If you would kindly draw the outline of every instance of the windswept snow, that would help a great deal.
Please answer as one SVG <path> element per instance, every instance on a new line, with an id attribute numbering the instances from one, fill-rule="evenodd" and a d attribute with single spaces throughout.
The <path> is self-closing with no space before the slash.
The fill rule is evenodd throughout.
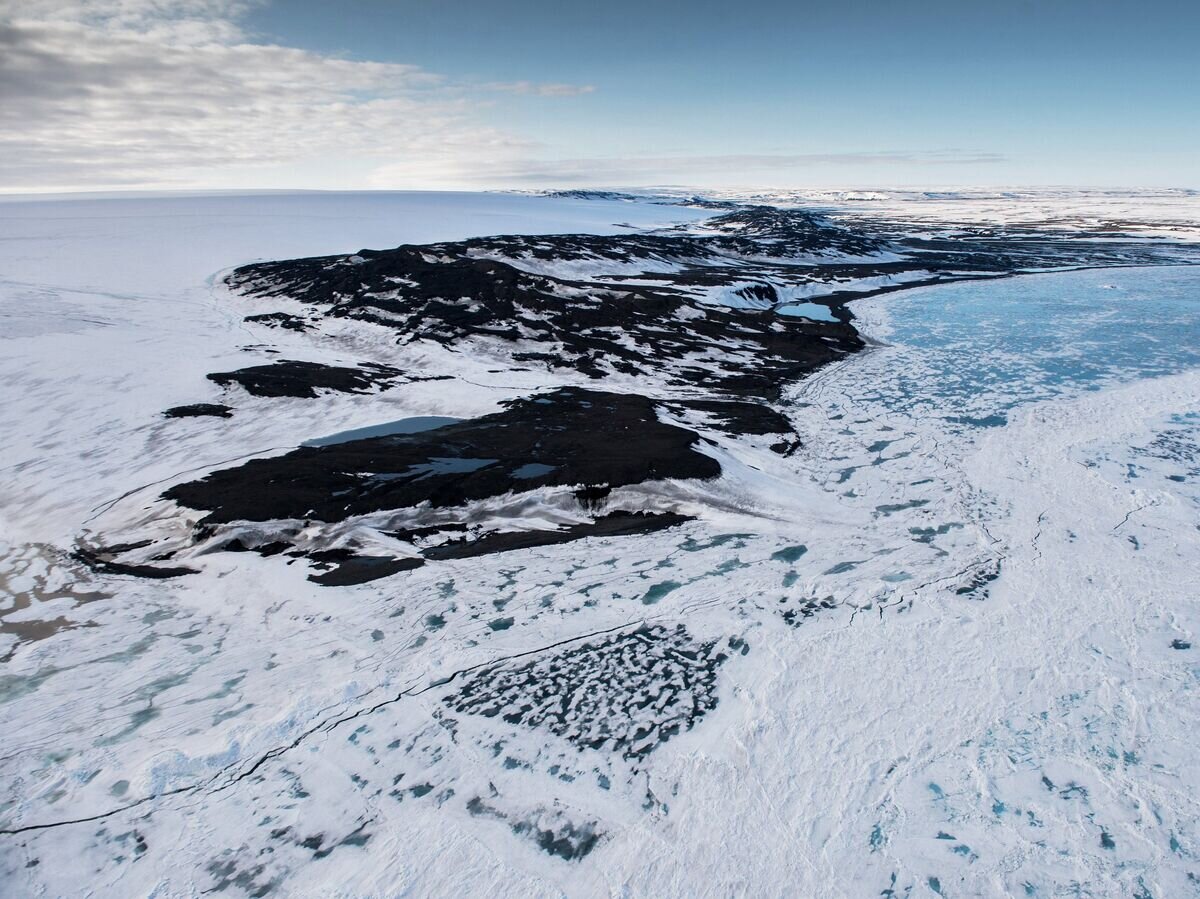
<path id="1" fill-rule="evenodd" d="M 646 235 L 742 232 L 763 213 L 698 226 L 724 210 L 572 192 L 561 197 L 443 194 L 229 196 L 0 202 L 0 708 L 8 725 L 0 777 L 0 895 L 54 895 L 789 896 L 1191 896 L 1200 872 L 1196 571 L 1200 561 L 1200 268 L 1181 265 L 1000 277 L 880 294 L 850 305 L 869 347 L 784 384 L 773 407 L 718 393 L 704 375 L 764 360 L 737 316 L 684 291 L 674 314 L 605 338 L 649 361 L 638 371 L 560 367 L 516 355 L 546 351 L 532 306 L 519 308 L 510 338 L 470 332 L 411 342 L 385 310 L 429 282 L 397 280 L 362 303 L 248 299 L 221 286 L 230 269 L 256 260 L 343 254 L 333 265 L 371 270 L 374 248 L 525 233 L 463 254 L 569 284 L 548 302 L 589 303 L 598 275 L 679 276 L 679 267 L 635 248 Z M 288 506 L 281 516 L 201 522 L 207 508 L 163 500 L 163 492 L 257 460 L 335 458 L 354 440 L 431 441 L 513 421 L 532 428 L 566 396 L 562 422 L 593 401 L 637 408 L 665 454 L 602 490 L 563 482 L 566 472 L 593 468 L 574 445 L 550 459 L 503 458 L 513 490 L 476 489 L 465 503 L 372 504 L 373 487 L 398 474 L 482 477 L 501 457 L 438 447 L 421 472 L 339 467 L 360 507 L 346 517 Z M 817 343 L 842 333 L 820 317 L 847 297 L 926 280 L 828 272 L 839 298 L 816 303 L 798 282 L 776 298 Z M 286 372 L 349 378 L 353 390 L 247 391 L 246 369 L 295 362 Z M 642 347 L 697 331 L 710 315 L 746 340 L 688 344 L 663 356 L 700 374 L 673 382 Z M 80 563 L 71 553 L 123 533 L 110 558 L 197 573 L 156 580 Z M 1146 219 L 1103 262 L 1188 260 L 1186 249 L 1135 244 L 1160 226 Z M 1079 253 L 1072 241 L 1031 228 L 1017 248 L 1029 260 Z M 626 418 L 590 438 L 605 464 L 625 465 Z M 1023 196 L 995 196 L 981 218 L 1034 219 Z M 334 577 L 350 555 L 359 569 L 423 557 L 364 583 Z M 599 269 L 588 235 L 635 235 L 621 250 Z M 255 512 L 252 478 L 221 501 Z M 461 321 L 478 296 L 456 297 L 444 321 Z M 511 254 L 575 246 L 568 261 Z M 509 551 L 463 557 L 488 539 Z"/>

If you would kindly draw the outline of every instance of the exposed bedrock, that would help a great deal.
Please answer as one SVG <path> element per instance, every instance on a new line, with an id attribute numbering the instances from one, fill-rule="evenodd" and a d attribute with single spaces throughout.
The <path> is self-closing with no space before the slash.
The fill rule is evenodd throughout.
<path id="1" fill-rule="evenodd" d="M 660 479 L 711 478 L 721 475 L 719 463 L 694 449 L 699 437 L 695 432 L 659 421 L 654 403 L 645 397 L 563 387 L 548 394 L 511 401 L 502 412 L 413 434 L 400 434 L 295 450 L 282 456 L 254 460 L 169 489 L 164 497 L 208 513 L 202 524 L 293 519 L 333 522 L 368 513 L 418 506 L 453 507 L 499 495 L 542 487 L 602 485 L 611 488 Z"/>
<path id="2" fill-rule="evenodd" d="M 844 306 L 847 298 L 942 280 L 998 275 L 1037 267 L 1153 261 L 1160 250 L 1133 242 L 1076 240 L 1065 234 L 952 230 L 926 235 L 906 235 L 879 223 L 855 231 L 805 211 L 745 205 L 696 224 L 650 232 L 609 235 L 504 236 L 241 266 L 228 276 L 229 287 L 255 300 L 286 299 L 289 311 L 255 308 L 249 322 L 337 340 L 344 326 L 322 331 L 323 318 L 359 320 L 391 329 L 401 347 L 423 342 L 549 371 L 551 384 L 612 377 L 648 396 L 568 387 L 510 402 L 502 412 L 409 434 L 387 434 L 306 446 L 280 456 L 253 460 L 168 489 L 163 498 L 203 514 L 172 533 L 175 544 L 104 553 L 100 561 L 128 572 L 225 548 L 304 555 L 323 571 L 322 583 L 350 583 L 394 573 L 429 560 L 447 560 L 581 539 L 642 533 L 688 520 L 678 507 L 643 496 L 619 489 L 652 481 L 717 478 L 722 467 L 698 444 L 720 432 L 787 456 L 799 449 L 799 439 L 776 403 L 788 384 L 865 347 Z M 379 356 L 380 363 L 335 365 L 289 360 L 210 374 L 209 379 L 263 397 L 316 397 L 325 392 L 373 393 L 419 380 L 406 367 L 448 357 L 426 345 Z M 170 410 L 169 415 L 223 415 L 224 406 L 198 405 Z"/>
<path id="3" fill-rule="evenodd" d="M 222 404 L 196 403 L 172 407 L 163 412 L 164 416 L 170 418 L 213 417 L 228 418 L 232 416 L 233 410 L 228 406 Z"/>
<path id="4" fill-rule="evenodd" d="M 1178 248 L 1131 241 L 1087 241 L 1065 233 L 991 232 L 910 236 L 882 224 L 853 231 L 809 212 L 750 205 L 691 226 L 650 232 L 613 235 L 502 236 L 248 265 L 237 269 L 226 279 L 231 289 L 257 299 L 284 298 L 308 305 L 310 322 L 325 316 L 369 321 L 394 329 L 398 342 L 433 341 L 456 348 L 473 339 L 507 343 L 513 361 L 598 378 L 618 374 L 653 380 L 658 387 L 695 389 L 774 401 L 787 383 L 864 346 L 844 305 L 851 299 L 926 284 L 1054 267 L 1178 261 Z M 779 314 L 796 303 L 810 305 L 809 313 Z"/>
<path id="5" fill-rule="evenodd" d="M 705 237 L 673 233 L 600 237 L 580 235 L 492 238 L 251 265 L 237 269 L 227 280 L 232 288 L 255 298 L 284 297 L 325 309 L 327 315 L 370 321 L 396 329 L 398 341 L 431 340 L 450 346 L 473 337 L 512 342 L 513 360 L 575 371 L 597 378 L 613 373 L 664 377 L 667 383 L 767 398 L 776 398 L 783 384 L 862 347 L 863 343 L 850 325 L 778 315 L 769 310 L 727 307 L 706 302 L 709 295 L 757 276 L 757 261 L 793 253 L 874 252 L 875 244 L 838 229 L 813 224 L 804 214 L 773 212 L 758 229 L 742 223 L 735 233 Z M 631 278 L 645 267 L 653 277 Z M 775 220 L 784 215 L 790 227 Z"/>
<path id="6" fill-rule="evenodd" d="M 359 367 L 344 367 L 304 361 L 282 360 L 272 364 L 253 366 L 230 372 L 209 373 L 208 379 L 224 386 L 237 384 L 252 395 L 263 397 L 286 397 L 315 398 L 318 390 L 331 390 L 340 392 L 363 393 L 378 387 L 385 387 L 403 378 L 403 373 L 387 366 L 365 363 Z"/>

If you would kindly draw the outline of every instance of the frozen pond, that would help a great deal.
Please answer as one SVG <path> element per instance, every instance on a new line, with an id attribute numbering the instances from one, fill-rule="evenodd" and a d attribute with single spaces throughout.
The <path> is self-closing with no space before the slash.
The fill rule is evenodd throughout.
<path id="1" fill-rule="evenodd" d="M 456 423 L 462 419 L 445 416 L 413 416 L 394 421 L 355 429 L 350 429 L 304 442 L 302 446 L 315 447 L 332 445 L 365 439 L 387 436 L 420 433 Z"/>
<path id="2" fill-rule="evenodd" d="M 823 304 L 815 303 L 793 303 L 778 307 L 776 311 L 782 315 L 802 317 L 817 321 L 836 321 L 829 307 Z"/>

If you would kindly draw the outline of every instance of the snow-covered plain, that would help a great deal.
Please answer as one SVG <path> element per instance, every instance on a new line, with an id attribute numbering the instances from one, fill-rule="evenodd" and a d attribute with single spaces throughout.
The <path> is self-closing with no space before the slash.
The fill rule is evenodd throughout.
<path id="1" fill-rule="evenodd" d="M 1014 188 L 1004 189 L 773 190 L 724 192 L 720 196 L 741 201 L 832 210 L 849 220 L 889 220 L 927 228 L 1028 226 L 1135 233 L 1143 236 L 1200 242 L 1200 191 L 1185 189 L 1138 190 L 1103 188 Z"/>
<path id="2" fill-rule="evenodd" d="M 134 520 L 165 484 L 249 455 L 270 454 L 328 434 L 416 415 L 473 416 L 560 379 L 437 347 L 403 350 L 351 321 L 313 337 L 245 325 L 246 302 L 217 286 L 219 272 L 248 261 L 495 233 L 606 232 L 703 218 L 708 211 L 645 203 L 507 196 L 389 194 L 50 201 L 0 204 L 0 588 L 0 701 L 6 736 L 0 772 L 0 894 L 229 895 L 632 896 L 1193 896 L 1200 873 L 1197 632 L 1200 269 L 1181 267 L 1056 274 L 928 288 L 856 303 L 860 330 L 887 343 L 798 382 L 785 397 L 804 449 L 784 458 L 751 440 L 713 436 L 721 481 L 649 484 L 645 504 L 699 516 L 690 524 L 633 538 L 605 538 L 439 564 L 353 587 L 319 588 L 300 565 L 243 552 L 207 555 L 201 575 L 163 582 L 91 573 L 67 556 L 76 538 L 109 519 Z M 457 381 L 409 383 L 383 393 L 269 401 L 241 397 L 232 420 L 162 419 L 165 407 L 225 397 L 204 374 L 270 359 L 269 349 L 311 361 L 371 361 L 454 371 Z M 622 703 L 622 688 L 652 696 L 649 669 L 708 714 L 647 754 L 636 751 L 643 712 Z M 475 696 L 520 683 L 532 666 L 556 686 L 530 703 L 540 727 L 478 714 Z M 622 751 L 596 750 L 537 703 L 594 701 Z"/>

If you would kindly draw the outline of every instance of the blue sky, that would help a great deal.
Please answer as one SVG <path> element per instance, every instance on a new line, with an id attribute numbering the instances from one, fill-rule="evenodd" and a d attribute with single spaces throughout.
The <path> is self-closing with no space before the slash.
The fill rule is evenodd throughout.
<path id="1" fill-rule="evenodd" d="M 1200 186 L 1199 4 L 1148 2 L 821 2 L 484 2 L 480 0 L 281 0 L 247 4 L 231 0 L 17 0 L 0 74 L 6 94 L 31 88 L 20 109 L 32 138 L 14 142 L 19 164 L 8 179 L 29 188 L 92 184 L 300 187 L 497 187 L 687 185 L 726 187 L 1039 185 Z M 57 54 L 61 96 L 46 92 L 38 67 Z M 75 128 L 67 128 L 81 94 L 96 103 Z M 71 154 L 71 139 L 91 144 Z"/>

